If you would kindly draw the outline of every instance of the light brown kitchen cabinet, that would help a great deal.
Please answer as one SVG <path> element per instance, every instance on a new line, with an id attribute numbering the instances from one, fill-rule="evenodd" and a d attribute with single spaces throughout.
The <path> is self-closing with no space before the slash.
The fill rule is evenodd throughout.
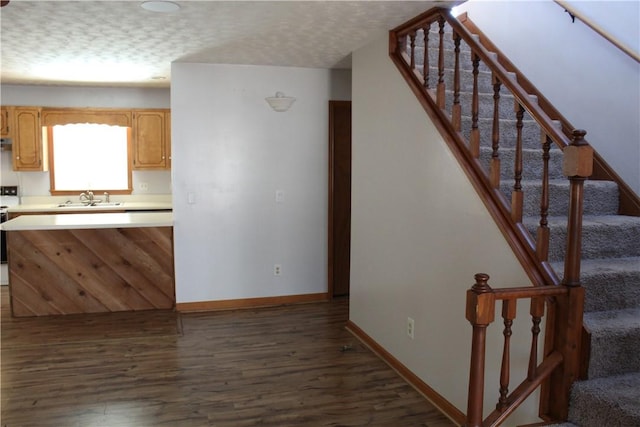
<path id="1" fill-rule="evenodd" d="M 41 108 L 35 107 L 13 107 L 13 128 L 12 133 L 13 169 L 16 171 L 47 171 L 46 153 L 43 149 L 42 136 L 42 128 L 40 122 L 40 118 Z"/>
<path id="2" fill-rule="evenodd" d="M 157 170 L 170 169 L 171 165 L 170 158 L 170 114 L 168 110 L 133 110 L 133 170 Z"/>
<path id="3" fill-rule="evenodd" d="M 10 108 L 6 107 L 0 107 L 0 138 L 11 138 L 11 131 L 13 126 L 11 123 L 12 113 Z"/>
<path id="4" fill-rule="evenodd" d="M 172 157 L 171 142 L 171 114 L 168 110 L 165 114 L 165 126 L 166 148 L 166 152 L 168 161 L 167 162 L 167 169 L 171 169 L 172 165 L 171 164 Z"/>

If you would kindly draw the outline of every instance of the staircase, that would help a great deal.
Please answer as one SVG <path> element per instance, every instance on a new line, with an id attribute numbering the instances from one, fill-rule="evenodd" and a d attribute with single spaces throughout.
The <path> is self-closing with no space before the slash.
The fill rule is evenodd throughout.
<path id="1" fill-rule="evenodd" d="M 586 332 L 583 344 L 589 355 L 588 371 L 583 379 L 574 383 L 570 396 L 569 422 L 582 427 L 621 426 L 640 426 L 640 217 L 619 215 L 619 187 L 614 181 L 588 180 L 584 184 L 584 210 L 582 234 L 582 257 L 580 281 L 585 290 L 584 328 Z M 491 70 L 481 63 L 477 73 L 478 101 L 478 128 L 480 136 L 479 164 L 490 177 L 492 159 L 499 158 L 500 191 L 509 202 L 517 178 L 516 143 L 518 129 L 514 107 L 516 103 L 512 94 L 496 91 Z M 541 223 L 541 207 L 544 203 L 542 186 L 543 162 L 526 160 L 543 159 L 545 136 L 538 124 L 525 112 L 522 122 L 521 134 L 523 165 L 520 184 L 524 195 L 522 222 L 534 241 Z M 569 182 L 562 172 L 562 150 L 554 145 L 548 150 L 549 162 L 548 210 L 542 219 L 547 221 L 550 235 L 547 260 L 561 281 L 563 273 L 567 234 L 567 217 L 569 206 Z M 416 30 L 414 39 L 407 42 L 407 55 L 410 59 L 413 51 L 415 73 L 435 82 L 441 77 L 445 83 L 444 110 L 450 118 L 454 107 L 454 77 L 455 46 L 449 24 L 444 25 L 444 75 L 439 75 L 439 29 L 437 22 L 428 29 L 428 73 L 424 72 L 424 30 Z M 472 115 L 474 77 L 470 49 L 462 42 L 460 48 L 459 104 L 461 109 L 460 134 L 468 141 L 474 122 Z M 496 148 L 494 114 L 496 104 L 499 118 L 499 140 Z"/>

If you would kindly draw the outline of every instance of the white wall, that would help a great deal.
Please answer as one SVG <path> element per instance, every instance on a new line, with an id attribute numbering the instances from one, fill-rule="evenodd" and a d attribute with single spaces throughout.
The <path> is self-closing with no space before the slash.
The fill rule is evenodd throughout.
<path id="1" fill-rule="evenodd" d="M 603 157 L 636 192 L 640 192 L 640 65 L 577 19 L 574 24 L 564 9 L 550 0 L 540 1 L 479 1 L 471 0 L 460 6 L 458 12 L 467 11 L 470 18 L 512 61 L 575 127 L 587 130 L 587 139 Z M 636 52 L 640 52 L 640 1 L 570 1 L 569 3 L 626 44 Z"/>
<path id="2" fill-rule="evenodd" d="M 173 139 L 181 142 L 173 157 L 173 183 L 176 291 L 177 302 L 210 301 L 286 295 L 322 293 L 327 291 L 327 179 L 328 103 L 329 99 L 349 99 L 349 74 L 317 69 L 253 66 L 174 63 L 172 67 L 172 88 L 171 99 Z M 288 112 L 273 112 L 265 101 L 265 97 L 274 95 L 277 90 L 298 98 Z M 275 203 L 275 190 L 283 190 L 284 202 Z M 282 264 L 282 276 L 274 277 L 273 264 Z"/>
<path id="3" fill-rule="evenodd" d="M 353 123 L 352 234 L 350 319 L 419 377 L 459 409 L 466 413 L 471 327 L 465 319 L 465 292 L 474 284 L 474 273 L 485 272 L 491 276 L 490 284 L 495 287 L 526 286 L 531 283 L 470 183 L 438 132 L 388 57 L 388 35 L 382 34 L 379 40 L 353 53 Z M 530 337 L 527 304 L 518 311 L 523 320 L 517 321 L 512 363 L 524 373 Z M 487 367 L 487 411 L 497 402 L 499 365 Z M 492 360 L 499 361 L 502 327 L 498 312 L 488 347 Z M 522 408 L 517 418 L 509 420 L 507 424 L 536 421 L 537 403 L 533 402 Z M 406 334 L 407 316 L 415 319 L 415 339 L 411 341 Z M 513 374 L 512 388 L 524 378 Z"/>
<path id="4" fill-rule="evenodd" d="M 0 105 L 23 106 L 97 108 L 170 108 L 170 89 L 127 88 L 53 86 L 19 85 L 0 85 Z M 19 185 L 22 196 L 48 196 L 50 187 L 49 172 L 13 172 L 12 167 L 11 152 L 0 152 L 0 179 L 1 185 Z M 134 194 L 171 194 L 171 173 L 167 171 L 134 171 L 132 175 L 133 181 Z M 139 183 L 145 182 L 148 186 L 148 190 L 140 190 Z M 172 149 L 177 149 L 179 142 L 173 140 Z"/>

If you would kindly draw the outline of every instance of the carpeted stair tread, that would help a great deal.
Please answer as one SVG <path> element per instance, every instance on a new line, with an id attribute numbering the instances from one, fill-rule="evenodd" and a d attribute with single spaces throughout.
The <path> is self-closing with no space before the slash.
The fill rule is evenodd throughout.
<path id="1" fill-rule="evenodd" d="M 590 379 L 603 377 L 631 372 L 640 372 L 640 307 L 607 311 L 589 312 L 584 314 L 584 323 L 591 335 L 591 351 L 588 375 Z"/>
<path id="2" fill-rule="evenodd" d="M 547 427 L 581 427 L 576 425 L 570 422 L 564 422 L 562 423 L 548 424 L 544 426 Z"/>
<path id="3" fill-rule="evenodd" d="M 581 427 L 577 425 L 570 422 L 562 422 L 564 423 L 545 424 L 544 427 Z"/>
<path id="4" fill-rule="evenodd" d="M 636 307 L 640 307 L 640 257 L 630 257 L 626 258 L 588 259 L 581 261 L 581 283 L 585 290 L 585 312 L 615 310 Z M 561 278 L 564 267 L 563 263 L 559 262 L 551 265 Z"/>
<path id="5" fill-rule="evenodd" d="M 569 419 L 581 427 L 611 427 L 615 426 L 626 427 L 640 426 L 640 372 L 584 381 L 574 383 L 571 395 L 571 400 L 569 412 Z"/>
<path id="6" fill-rule="evenodd" d="M 590 330 L 593 335 L 605 334 L 620 329 L 640 329 L 640 306 L 631 308 L 616 310 L 588 312 L 584 314 L 584 323 Z M 638 359 L 640 362 L 640 352 Z"/>
<path id="7" fill-rule="evenodd" d="M 620 215 L 594 215 L 583 217 L 582 246 L 582 259 L 623 258 L 640 256 L 640 217 L 635 217 Z M 566 243 L 566 227 L 567 217 L 552 217 L 547 218 L 550 231 L 549 260 L 553 262 L 564 259 L 564 255 Z M 525 217 L 523 222 L 531 234 L 535 236 L 540 219 L 536 217 Z"/>

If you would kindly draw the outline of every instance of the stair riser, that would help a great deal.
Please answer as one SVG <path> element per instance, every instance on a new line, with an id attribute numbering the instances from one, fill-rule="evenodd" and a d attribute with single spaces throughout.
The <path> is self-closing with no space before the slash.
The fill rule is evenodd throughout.
<path id="1" fill-rule="evenodd" d="M 461 44 L 461 50 L 458 58 L 459 64 L 461 70 L 472 70 L 473 68 L 472 56 L 469 49 L 466 45 Z M 429 47 L 429 67 L 433 69 L 432 73 L 436 76 L 439 64 L 440 52 L 437 47 Z M 451 70 L 455 69 L 455 53 L 452 46 L 449 48 L 445 48 L 444 55 L 444 68 Z M 415 64 L 421 67 L 424 65 L 424 50 L 421 46 L 417 46 L 414 50 L 414 58 Z M 478 71 L 490 73 L 490 69 L 483 61 L 479 61 L 478 66 Z M 410 46 L 407 46 L 406 54 L 410 57 Z"/>
<path id="2" fill-rule="evenodd" d="M 478 74 L 478 93 L 484 93 L 493 95 L 494 90 L 490 73 L 482 72 Z M 474 89 L 473 74 L 469 71 L 462 70 L 460 73 L 460 92 L 465 92 L 472 93 Z M 450 69 L 445 69 L 443 75 L 443 81 L 445 85 L 445 88 L 453 93 L 454 87 L 454 71 Z M 437 87 L 439 80 L 439 74 L 437 68 L 431 68 L 428 77 L 429 88 L 433 90 Z M 422 66 L 416 66 L 416 72 L 419 76 L 423 76 Z M 507 90 L 501 87 L 501 95 L 511 95 Z"/>
<path id="3" fill-rule="evenodd" d="M 541 180 L 542 150 L 523 150 L 522 155 L 522 180 Z M 501 178 L 512 185 L 515 178 L 515 150 L 508 148 L 501 148 L 499 151 Z M 562 175 L 562 152 L 558 149 L 550 150 L 549 169 L 549 178 L 562 180 L 567 178 Z M 481 147 L 480 156 L 480 162 L 488 172 L 489 166 L 492 155 L 492 149 L 489 147 Z"/>
<path id="4" fill-rule="evenodd" d="M 439 23 L 433 23 L 430 28 L 428 35 L 428 42 L 429 48 L 435 48 L 439 46 L 440 37 L 439 30 Z M 453 50 L 455 46 L 453 36 L 452 29 L 449 24 L 445 23 L 444 30 L 443 45 L 445 50 Z M 416 31 L 415 44 L 418 47 L 424 47 L 424 34 L 422 30 Z M 461 49 L 468 49 L 465 42 L 461 39 Z M 477 40 L 479 40 L 479 36 L 472 36 Z M 407 43 L 409 46 L 409 37 Z"/>
<path id="5" fill-rule="evenodd" d="M 526 149 L 542 149 L 540 127 L 534 122 L 529 121 L 523 123 L 522 136 L 522 146 Z M 516 121 L 510 120 L 501 120 L 499 128 L 499 145 L 504 148 L 515 148 L 517 135 Z M 493 131 L 493 119 L 478 119 L 478 129 L 480 137 L 480 145 L 489 147 L 492 145 Z M 471 118 L 463 115 L 461 123 L 461 133 L 468 139 L 471 133 Z"/>
<path id="6" fill-rule="evenodd" d="M 490 73 L 486 72 L 480 72 L 478 75 L 478 92 L 492 94 L 494 93 L 494 89 Z M 474 89 L 473 75 L 471 71 L 461 70 L 460 73 L 460 91 L 472 93 Z M 443 79 L 446 89 L 453 91 L 454 89 L 454 71 L 451 69 L 444 69 Z M 429 87 L 433 89 L 436 87 L 439 80 L 439 76 L 437 68 L 431 68 L 429 76 Z M 511 95 L 502 85 L 500 91 L 501 95 Z M 422 75 L 422 67 L 416 67 L 419 74 Z"/>
<path id="7" fill-rule="evenodd" d="M 583 207 L 584 211 L 584 215 L 613 215 L 617 214 L 618 204 L 618 196 L 616 190 L 596 184 L 591 186 L 591 182 L 586 182 L 584 188 L 585 197 Z M 569 199 L 570 187 L 568 182 L 554 182 L 549 184 L 549 201 L 548 216 L 567 216 L 569 209 Z M 539 216 L 541 199 L 541 186 L 537 183 L 533 184 L 528 182 L 523 188 L 523 210 L 524 216 L 535 217 Z M 510 201 L 512 191 L 510 183 L 506 182 L 501 184 L 501 190 Z"/>
<path id="8" fill-rule="evenodd" d="M 581 279 L 581 283 L 585 289 L 585 312 L 609 310 L 618 310 L 640 306 L 640 270 L 633 272 L 623 272 L 612 274 L 588 275 L 582 275 Z"/>
<path id="9" fill-rule="evenodd" d="M 632 426 L 640 426 L 640 411 L 636 409 L 639 398 L 637 391 L 638 387 L 637 380 L 633 373 L 608 379 L 575 383 L 572 390 L 569 411 L 569 419 L 578 426 L 587 427 Z"/>
<path id="10" fill-rule="evenodd" d="M 436 24 L 432 24 L 428 37 L 428 44 L 429 50 L 438 51 L 440 41 L 439 26 Z M 453 51 L 455 48 L 455 42 L 453 36 L 452 28 L 447 24 L 445 24 L 443 42 L 443 48 L 448 51 Z M 422 31 L 419 31 L 416 35 L 415 42 L 415 46 L 422 48 L 424 47 L 424 36 Z M 459 48 L 462 56 L 465 54 L 469 56 L 470 49 L 466 42 L 461 38 Z M 479 43 L 480 38 L 475 35 L 471 36 Z"/>
<path id="11" fill-rule="evenodd" d="M 605 335 L 591 335 L 591 347 L 589 371 L 588 375 L 589 379 L 601 378 L 614 375 L 640 371 L 640 357 L 638 357 L 638 349 L 640 349 L 640 329 L 625 331 L 612 331 Z"/>
<path id="12" fill-rule="evenodd" d="M 487 93 L 482 93 L 478 95 L 478 118 L 492 119 L 494 114 L 494 103 L 493 94 Z M 505 119 L 516 120 L 515 103 L 515 98 L 510 95 L 505 95 L 500 97 L 498 108 L 498 118 Z M 472 93 L 468 92 L 461 92 L 459 95 L 459 103 L 461 110 L 461 115 L 471 117 L 472 113 Z M 453 92 L 447 91 L 445 98 L 445 110 L 451 114 L 453 102 Z M 523 116 L 523 120 L 531 120 L 530 115 L 525 112 Z"/>

